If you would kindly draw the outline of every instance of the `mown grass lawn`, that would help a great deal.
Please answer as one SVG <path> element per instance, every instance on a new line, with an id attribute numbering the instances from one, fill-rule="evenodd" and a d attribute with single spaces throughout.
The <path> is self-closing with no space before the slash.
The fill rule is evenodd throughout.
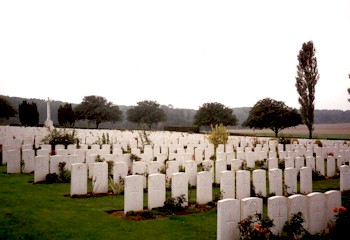
<path id="1" fill-rule="evenodd" d="M 159 239 L 216 239 L 216 228 L 217 220 L 216 209 L 205 212 L 186 215 L 175 215 L 163 218 L 139 221 L 131 221 L 106 213 L 113 210 L 123 209 L 123 196 L 107 196 L 87 198 L 69 198 L 70 185 L 61 183 L 55 184 L 33 184 L 33 174 L 6 174 L 6 166 L 0 166 L 0 239 Z M 314 181 L 313 190 L 322 192 L 332 189 L 339 189 L 339 179 L 328 179 L 330 180 Z M 190 201 L 195 201 L 195 190 L 190 190 Z M 214 188 L 214 194 L 219 194 L 219 187 Z M 145 193 L 145 208 L 147 198 Z"/>
<path id="2" fill-rule="evenodd" d="M 6 167 L 0 166 L 0 239 L 159 239 L 216 239 L 216 210 L 182 216 L 174 216 L 149 220 L 139 221 L 131 221 L 120 218 L 107 213 L 107 211 L 123 209 L 123 196 L 107 196 L 88 198 L 71 198 L 68 196 L 70 192 L 70 185 L 61 183 L 57 184 L 32 184 L 33 174 L 6 174 Z M 193 200 L 193 195 L 195 191 L 191 191 Z"/>

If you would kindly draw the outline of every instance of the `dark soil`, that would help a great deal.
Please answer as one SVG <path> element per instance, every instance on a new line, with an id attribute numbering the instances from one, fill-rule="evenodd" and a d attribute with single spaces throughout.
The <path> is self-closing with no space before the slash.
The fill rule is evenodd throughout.
<path id="1" fill-rule="evenodd" d="M 126 214 L 124 214 L 124 210 L 114 210 L 106 211 L 108 214 L 125 219 L 125 220 L 136 221 L 148 220 L 167 217 L 172 216 L 176 216 L 193 214 L 210 211 L 211 210 L 216 209 L 217 206 L 215 202 L 211 202 L 209 203 L 204 205 L 200 205 L 195 203 L 191 203 L 180 211 L 175 211 L 173 212 L 163 208 L 158 208 L 150 210 L 146 209 L 142 211 L 136 212 L 129 212 Z"/>

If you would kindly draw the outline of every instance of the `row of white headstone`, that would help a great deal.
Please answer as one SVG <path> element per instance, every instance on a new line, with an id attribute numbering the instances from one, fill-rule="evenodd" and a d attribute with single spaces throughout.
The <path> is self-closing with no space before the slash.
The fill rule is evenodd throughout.
<path id="1" fill-rule="evenodd" d="M 267 216 L 273 220 L 274 226 L 271 230 L 273 234 L 278 235 L 283 234 L 283 227 L 287 221 L 291 219 L 294 214 L 301 212 L 304 218 L 303 227 L 312 234 L 319 233 L 327 229 L 328 226 L 335 223 L 335 215 L 334 208 L 339 208 L 341 205 L 341 192 L 338 190 L 330 190 L 324 193 L 314 192 L 305 195 L 299 194 L 295 194 L 288 197 L 280 196 L 269 197 L 267 201 Z M 217 210 L 217 240 L 237 240 L 241 239 L 238 224 L 240 221 L 245 219 L 249 216 L 263 213 L 263 199 L 256 197 L 250 197 L 242 199 L 235 199 L 231 198 L 220 200 L 218 201 Z"/>

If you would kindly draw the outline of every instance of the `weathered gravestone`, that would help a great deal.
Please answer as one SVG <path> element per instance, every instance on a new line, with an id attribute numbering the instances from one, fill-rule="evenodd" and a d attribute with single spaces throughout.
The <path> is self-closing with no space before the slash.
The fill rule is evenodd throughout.
<path id="1" fill-rule="evenodd" d="M 125 180 L 124 201 L 124 214 L 125 214 L 130 211 L 135 211 L 133 212 L 142 211 L 143 209 L 143 177 L 139 175 L 130 175 L 126 177 L 125 176 Z"/>
<path id="2" fill-rule="evenodd" d="M 148 177 L 148 209 L 150 209 L 150 210 L 154 208 L 163 207 L 166 199 L 166 187 L 165 174 L 155 173 L 157 174 L 150 174 Z"/>
<path id="3" fill-rule="evenodd" d="M 239 221 L 240 223 L 240 200 L 234 199 L 225 199 L 223 200 L 219 200 L 218 202 L 217 213 L 217 240 L 239 240 L 240 238 L 240 232 L 238 226 Z"/>
<path id="4" fill-rule="evenodd" d="M 221 172 L 220 187 L 220 191 L 222 199 L 233 198 L 235 198 L 235 172 L 233 171 L 223 171 Z"/>
<path id="5" fill-rule="evenodd" d="M 92 193 L 97 194 L 104 193 L 108 193 L 108 166 L 107 162 L 95 162 L 97 163 L 93 163 L 93 177 L 92 184 L 93 190 L 92 188 Z"/>
<path id="6" fill-rule="evenodd" d="M 87 178 L 88 180 L 87 173 L 87 167 L 85 163 L 73 163 L 71 169 L 72 169 L 71 174 L 71 181 L 70 196 L 77 195 L 86 195 L 87 193 Z"/>
<path id="7" fill-rule="evenodd" d="M 207 204 L 208 202 L 212 201 L 212 178 L 210 172 L 204 171 L 197 173 L 197 187 L 196 202 L 201 205 L 203 204 Z"/>
<path id="8" fill-rule="evenodd" d="M 283 232 L 283 228 L 285 224 L 288 219 L 287 204 L 287 198 L 283 196 L 274 196 L 268 198 L 268 205 L 267 210 L 268 208 L 268 212 L 267 214 L 270 219 L 273 219 L 274 225 L 271 229 L 271 230 L 275 235 L 279 235 Z"/>

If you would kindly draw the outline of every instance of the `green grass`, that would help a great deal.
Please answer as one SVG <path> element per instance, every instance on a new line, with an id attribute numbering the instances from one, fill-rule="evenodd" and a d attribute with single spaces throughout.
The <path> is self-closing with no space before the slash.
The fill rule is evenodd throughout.
<path id="1" fill-rule="evenodd" d="M 71 198 L 68 196 L 70 192 L 70 185 L 61 183 L 57 184 L 32 184 L 33 174 L 6 174 L 6 167 L 0 166 L 0 198 L 1 202 L 0 209 L 0 239 L 159 239 L 216 239 L 216 210 L 183 216 L 175 216 L 153 220 L 137 221 L 129 221 L 112 215 L 105 212 L 113 210 L 123 209 L 123 196 L 107 196 L 91 198 Z M 191 190 L 191 201 L 195 201 L 195 191 Z"/>
<path id="2" fill-rule="evenodd" d="M 0 239 L 159 239 L 216 239 L 216 230 L 217 218 L 216 209 L 206 212 L 179 216 L 175 215 L 169 217 L 140 221 L 129 221 L 109 214 L 106 212 L 123 208 L 123 195 L 117 196 L 106 196 L 90 198 L 69 198 L 70 184 L 59 183 L 55 184 L 32 184 L 33 174 L 6 174 L 6 166 L 0 166 L 0 198 L 1 202 L 0 209 Z M 330 180 L 314 181 L 313 190 L 322 192 L 332 189 L 339 189 L 339 179 L 328 179 Z M 190 202 L 196 201 L 195 189 L 191 189 L 190 194 Z M 215 187 L 213 191 L 214 196 L 220 193 L 219 187 Z M 146 203 L 146 192 L 145 194 L 145 207 Z"/>

